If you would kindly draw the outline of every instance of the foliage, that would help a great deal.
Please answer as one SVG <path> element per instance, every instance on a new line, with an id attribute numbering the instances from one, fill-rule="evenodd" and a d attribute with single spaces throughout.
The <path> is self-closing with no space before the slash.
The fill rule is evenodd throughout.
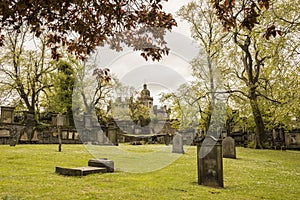
<path id="1" fill-rule="evenodd" d="M 297 123 L 296 117 L 299 105 L 297 88 L 299 87 L 297 82 L 299 53 L 298 36 L 300 15 L 296 12 L 298 4 L 294 2 L 264 1 L 227 1 L 211 0 L 210 3 L 199 1 L 193 1 L 180 9 L 177 15 L 191 24 L 192 37 L 197 41 L 205 52 L 207 57 L 201 55 L 192 62 L 194 73 L 196 79 L 193 84 L 199 91 L 194 90 L 194 94 L 202 101 L 198 103 L 203 107 L 213 104 L 213 98 L 209 98 L 217 89 L 215 78 L 219 77 L 213 71 L 218 68 L 224 76 L 223 81 L 226 91 L 229 95 L 229 106 L 239 110 L 241 117 L 238 123 L 243 123 L 244 128 L 251 130 L 256 126 L 255 148 L 263 148 L 266 138 L 265 131 L 280 127 L 289 128 Z M 209 121 L 209 117 L 206 113 L 207 121 Z M 199 118 L 205 121 L 205 117 Z M 207 102 L 202 102 L 207 98 Z M 225 32 L 221 31 L 222 27 Z"/>
<path id="2" fill-rule="evenodd" d="M 110 99 L 115 82 L 113 77 L 111 77 L 110 70 L 106 68 L 102 69 L 95 67 L 95 65 L 86 62 L 74 61 L 74 63 L 77 67 L 77 79 L 76 83 L 74 87 L 73 100 L 73 109 L 75 113 L 82 113 L 84 112 L 88 114 L 94 114 L 95 109 L 100 110 L 106 109 L 110 102 Z"/>
<path id="3" fill-rule="evenodd" d="M 214 113 L 214 109 L 216 106 L 216 93 L 222 91 L 222 85 L 220 82 L 220 77 L 218 69 L 219 65 L 220 55 L 222 51 L 223 44 L 228 38 L 228 33 L 222 32 L 222 27 L 215 15 L 211 3 L 206 1 L 193 1 L 182 7 L 177 13 L 182 19 L 187 21 L 191 26 L 191 35 L 200 46 L 199 55 L 191 62 L 193 73 L 195 79 L 191 84 L 191 90 L 192 88 L 194 98 L 192 102 L 198 109 L 200 115 L 199 124 L 199 128 L 205 132 L 207 132 L 211 122 L 212 116 Z"/>
<path id="4" fill-rule="evenodd" d="M 262 10 L 269 10 L 271 1 L 267 0 L 256 0 L 254 1 L 250 0 L 246 0 L 241 3 L 234 0 L 224 0 L 226 1 L 218 0 L 211 0 L 216 11 L 216 15 L 221 22 L 223 26 L 226 31 L 237 28 L 237 27 L 246 29 L 251 31 L 255 25 L 259 24 L 260 20 L 259 18 Z M 266 38 L 269 39 L 270 35 L 276 36 L 277 31 L 280 35 L 282 33 L 275 29 L 275 25 L 272 25 L 267 28 L 265 35 Z"/>
<path id="5" fill-rule="evenodd" d="M 67 117 L 68 120 L 69 118 L 69 124 L 72 125 L 73 123 L 72 118 L 73 120 L 72 109 L 72 104 L 73 88 L 75 81 L 75 74 L 76 70 L 74 68 L 73 70 L 72 62 L 61 59 L 61 60 L 55 63 L 57 70 L 53 73 L 52 74 L 54 85 L 52 90 L 51 91 L 50 103 L 49 110 L 50 112 L 61 113 L 65 113 Z"/>
<path id="6" fill-rule="evenodd" d="M 197 91 L 198 89 L 192 88 L 192 86 L 188 83 L 182 85 L 178 88 L 176 92 L 168 93 L 162 93 L 161 95 L 160 102 L 162 102 L 170 108 L 170 116 L 172 127 L 177 129 L 196 128 L 198 125 L 200 116 L 199 115 L 202 110 L 202 106 L 206 106 L 202 104 L 197 104 L 197 95 L 194 93 L 198 94 Z"/>
<path id="7" fill-rule="evenodd" d="M 141 50 L 145 52 L 141 54 L 146 58 L 150 56 L 154 59 L 160 59 L 162 55 L 169 53 L 163 38 L 164 30 L 170 30 L 176 23 L 171 14 L 165 13 L 162 9 L 162 2 L 166 0 L 155 0 L 139 1 L 135 0 L 113 1 L 105 0 L 101 1 L 85 0 L 72 0 L 68 1 L 62 0 L 53 1 L 43 0 L 27 0 L 25 1 L 2 1 L 0 8 L 0 21 L 1 25 L 0 34 L 0 45 L 3 46 L 6 35 L 6 30 L 14 30 L 19 31 L 22 25 L 27 25 L 32 33 L 37 37 L 45 34 L 47 39 L 46 43 L 51 49 L 53 58 L 58 60 L 61 56 L 58 50 L 60 46 L 67 46 L 69 52 L 74 52 L 80 58 L 84 58 L 93 51 L 98 46 L 109 44 L 112 49 L 118 50 L 122 50 L 122 44 L 133 47 L 136 50 Z"/>
<path id="8" fill-rule="evenodd" d="M 285 32 L 284 30 L 291 25 L 287 23 L 282 23 L 279 16 L 284 15 L 284 11 L 280 8 L 284 3 L 277 1 L 269 2 L 266 4 L 261 4 L 254 1 L 244 1 L 242 2 L 234 2 L 225 9 L 224 13 L 227 12 L 237 16 L 231 24 L 227 21 L 231 16 L 225 14 L 224 19 L 219 18 L 223 23 L 225 29 L 231 33 L 234 42 L 237 48 L 232 48 L 232 44 L 228 45 L 229 52 L 227 54 L 230 61 L 225 62 L 231 70 L 227 71 L 227 80 L 231 75 L 235 76 L 235 81 L 227 81 L 227 89 L 230 94 L 235 93 L 234 96 L 250 104 L 256 129 L 255 148 L 262 148 L 263 144 L 266 139 L 265 130 L 274 128 L 280 124 L 275 117 L 271 119 L 272 113 L 275 114 L 273 108 L 279 108 L 282 98 L 281 94 L 275 95 L 275 91 L 287 83 L 280 83 L 283 77 L 288 77 L 282 71 L 287 71 L 282 68 L 278 58 L 282 56 L 280 52 L 284 51 L 288 38 L 286 34 L 291 31 Z M 276 28 L 274 24 L 281 24 L 280 30 Z M 285 59 L 285 69 L 289 59 Z M 293 11 L 291 8 L 289 14 L 293 15 Z M 241 57 L 235 56 L 241 54 Z M 279 37 L 275 37 L 278 33 Z M 286 88 L 284 91 L 290 90 Z"/>
<path id="9" fill-rule="evenodd" d="M 142 104 L 138 99 L 136 102 L 132 96 L 129 101 L 129 106 L 128 104 L 129 110 L 129 114 L 131 119 L 134 123 L 139 125 L 142 127 L 146 126 L 151 122 L 150 113 L 150 109 L 149 107 Z"/>
<path id="10" fill-rule="evenodd" d="M 7 37 L 4 43 L 7 47 L 4 51 L 1 60 L 0 72 L 2 77 L 4 77 L 1 81 L 1 86 L 6 91 L 5 95 L 14 100 L 16 105 L 20 104 L 25 106 L 29 112 L 37 114 L 41 105 L 43 99 L 48 90 L 53 86 L 50 75 L 55 68 L 49 58 L 46 49 L 46 45 L 42 39 L 41 42 L 41 46 L 35 50 L 26 50 L 24 47 L 26 41 L 28 29 L 23 26 L 20 32 L 16 31 L 8 32 Z"/>

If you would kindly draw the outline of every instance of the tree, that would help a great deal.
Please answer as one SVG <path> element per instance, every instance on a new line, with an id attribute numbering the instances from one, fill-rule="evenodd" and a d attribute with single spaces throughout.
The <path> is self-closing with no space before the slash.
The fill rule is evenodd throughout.
<path id="1" fill-rule="evenodd" d="M 247 92 L 238 91 L 249 99 L 256 126 L 255 143 L 255 148 L 262 148 L 262 144 L 266 138 L 264 124 L 261 112 L 258 103 L 258 99 L 257 90 L 260 72 L 265 60 L 267 57 L 261 54 L 260 49 L 258 49 L 256 37 L 257 36 L 253 30 L 256 24 L 259 24 L 259 17 L 261 17 L 263 8 L 268 9 L 269 7 L 269 0 L 259 0 L 255 1 L 249 0 L 239 2 L 228 0 L 223 1 L 217 0 L 212 0 L 214 9 L 216 10 L 216 15 L 221 22 L 225 30 L 232 33 L 234 43 L 239 47 L 242 52 L 242 70 L 241 74 L 235 73 L 239 78 L 244 81 L 247 86 Z M 270 31 L 266 34 L 266 38 L 269 38 Z M 276 31 L 274 27 L 274 34 L 276 35 Z"/>
<path id="2" fill-rule="evenodd" d="M 197 104 L 200 102 L 198 98 L 199 92 L 198 88 L 196 89 L 189 83 L 180 85 L 176 92 L 166 93 L 162 93 L 159 101 L 163 103 L 172 110 L 169 114 L 171 119 L 172 127 L 178 129 L 188 129 L 197 127 L 199 124 L 200 117 L 203 117 L 202 108 L 203 104 Z"/>
<path id="3" fill-rule="evenodd" d="M 113 93 L 113 88 L 115 84 L 115 79 L 110 75 L 110 70 L 106 68 L 104 69 L 96 68 L 94 64 L 89 63 L 85 62 L 77 61 L 73 63 L 76 65 L 77 72 L 77 80 L 75 83 L 73 90 L 73 96 L 72 100 L 73 110 L 74 117 L 81 117 L 79 113 L 84 113 L 88 115 L 92 115 L 101 114 L 103 110 L 105 110 L 110 106 Z M 101 115 L 99 119 L 103 118 Z"/>
<path id="4" fill-rule="evenodd" d="M 224 30 L 229 31 L 236 28 L 244 28 L 250 31 L 259 23 L 259 19 L 262 9 L 269 9 L 270 5 L 270 0 L 245 0 L 241 2 L 237 2 L 234 0 L 211 0 L 213 6 L 216 11 L 215 13 L 218 18 L 221 22 L 224 28 Z M 269 27 L 266 33 L 266 37 L 268 37 L 272 34 L 276 34 L 275 27 L 271 28 Z"/>
<path id="5" fill-rule="evenodd" d="M 145 1 L 131 0 L 116 1 L 104 0 L 100 1 L 88 0 L 71 0 L 67 1 L 63 0 L 50 1 L 46 0 L 19 0 L 15 1 L 2 1 L 0 4 L 0 21 L 1 25 L 0 34 L 0 45 L 4 46 L 4 39 L 7 35 L 6 30 L 14 30 L 19 31 L 23 25 L 27 25 L 32 33 L 37 37 L 45 34 L 47 39 L 46 44 L 52 49 L 52 58 L 59 59 L 61 55 L 58 50 L 62 46 L 67 46 L 68 50 L 75 53 L 78 57 L 84 59 L 89 54 L 94 51 L 97 46 L 101 46 L 108 44 L 112 49 L 121 50 L 123 44 L 134 48 L 134 50 L 143 50 L 142 56 L 159 60 L 163 54 L 168 54 L 168 49 L 165 45 L 163 37 L 166 30 L 171 30 L 176 23 L 171 14 L 165 13 L 162 9 L 162 2 L 168 0 L 149 0 Z"/>
<path id="6" fill-rule="evenodd" d="M 147 106 L 143 104 L 138 100 L 135 101 L 132 95 L 129 100 L 129 115 L 131 119 L 134 123 L 143 127 L 147 126 L 151 121 L 150 114 L 150 108 Z"/>
<path id="7" fill-rule="evenodd" d="M 278 108 L 284 102 L 281 95 L 274 95 L 275 86 L 281 88 L 286 84 L 282 80 L 287 77 L 283 71 L 287 72 L 285 68 L 289 59 L 284 60 L 281 64 L 278 59 L 283 54 L 287 53 L 285 49 L 288 41 L 287 35 L 291 33 L 291 27 L 285 23 L 284 25 L 274 13 L 280 10 L 273 10 L 274 7 L 280 7 L 281 2 L 274 1 L 264 9 L 260 9 L 254 2 L 246 1 L 234 4 L 235 9 L 232 11 L 240 21 L 237 20 L 235 25 L 231 25 L 228 29 L 232 36 L 235 47 L 231 46 L 228 54 L 228 60 L 232 59 L 227 65 L 232 69 L 232 73 L 239 80 L 228 82 L 228 85 L 235 83 L 235 87 L 228 88 L 230 93 L 238 93 L 239 98 L 250 104 L 256 129 L 254 148 L 262 148 L 267 138 L 266 133 L 266 129 L 270 128 L 275 126 L 270 126 L 271 123 L 270 118 L 274 106 Z M 281 15 L 290 14 L 289 10 L 281 10 Z M 280 25 L 280 30 L 276 28 L 274 24 Z M 254 14 L 253 18 L 250 17 L 250 14 Z M 264 27 L 269 27 L 266 31 Z M 241 55 L 239 59 L 236 55 Z M 281 37 L 275 37 L 279 35 Z"/>
<path id="8" fill-rule="evenodd" d="M 218 79 L 220 54 L 222 51 L 223 44 L 228 40 L 228 33 L 222 31 L 222 27 L 215 15 L 210 2 L 202 1 L 194 1 L 182 7 L 177 13 L 182 19 L 187 21 L 191 26 L 191 33 L 193 38 L 198 42 L 200 47 L 199 56 L 194 59 L 191 63 L 195 80 L 192 87 L 198 87 L 193 90 L 198 98 L 192 103 L 203 104 L 199 108 L 201 119 L 201 125 L 206 124 L 202 128 L 206 131 L 208 130 L 210 125 L 212 114 L 214 111 L 216 97 L 217 93 L 222 87 Z M 196 91 L 201 89 L 201 94 Z M 204 110 L 203 107 L 207 107 Z"/>
<path id="9" fill-rule="evenodd" d="M 5 90 L 12 94 L 12 98 L 17 102 L 21 102 L 21 104 L 25 106 L 29 112 L 35 114 L 36 120 L 37 122 L 37 115 L 40 105 L 40 99 L 44 96 L 48 89 L 52 86 L 50 74 L 55 68 L 50 61 L 50 57 L 47 57 L 46 46 L 45 42 L 41 39 L 41 47 L 37 50 L 33 51 L 24 49 L 28 29 L 23 26 L 20 32 L 17 31 L 7 32 L 7 36 L 5 41 L 3 41 L 7 47 L 4 52 L 4 54 L 1 58 L 1 63 L 0 72 L 4 78 L 0 81 L 1 87 L 5 87 Z"/>
<path id="10" fill-rule="evenodd" d="M 61 59 L 61 60 L 55 63 L 57 70 L 52 73 L 51 72 L 54 82 L 52 90 L 48 93 L 50 100 L 50 111 L 54 111 L 56 113 L 65 113 L 67 117 L 67 119 L 69 123 L 68 124 L 72 126 L 74 124 L 73 120 L 72 107 L 72 102 L 73 88 L 75 81 L 75 72 L 76 72 L 72 65 L 72 61 L 66 61 Z"/>

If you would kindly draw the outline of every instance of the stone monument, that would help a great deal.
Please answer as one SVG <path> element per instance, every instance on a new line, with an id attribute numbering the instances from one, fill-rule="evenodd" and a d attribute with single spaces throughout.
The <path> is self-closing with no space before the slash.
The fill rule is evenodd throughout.
<path id="1" fill-rule="evenodd" d="M 212 136 L 205 136 L 207 137 L 201 139 L 197 141 L 197 154 L 198 176 L 198 184 L 213 187 L 224 187 L 223 180 L 223 173 L 222 150 L 222 141 L 219 139 Z"/>
<path id="2" fill-rule="evenodd" d="M 228 136 L 230 137 L 225 137 L 222 142 L 222 148 L 223 154 L 223 158 L 231 158 L 236 159 L 236 154 L 235 141 L 232 137 Z"/>
<path id="3" fill-rule="evenodd" d="M 181 134 L 177 133 L 176 133 L 173 139 L 172 152 L 173 153 L 179 153 L 183 154 L 184 153 L 183 144 L 183 138 Z"/>
<path id="4" fill-rule="evenodd" d="M 117 134 L 118 130 L 118 126 L 117 128 L 116 126 L 111 124 L 111 125 L 108 126 L 108 136 L 109 142 L 113 145 L 118 146 L 118 132 Z"/>

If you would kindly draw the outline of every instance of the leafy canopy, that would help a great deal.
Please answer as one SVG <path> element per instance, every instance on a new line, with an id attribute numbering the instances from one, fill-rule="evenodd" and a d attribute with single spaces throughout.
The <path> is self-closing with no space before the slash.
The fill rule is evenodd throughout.
<path id="1" fill-rule="evenodd" d="M 28 25 L 32 33 L 38 38 L 41 34 L 47 34 L 47 43 L 52 51 L 52 58 L 59 59 L 61 55 L 58 51 L 59 47 L 66 46 L 70 52 L 74 52 L 79 58 L 83 59 L 97 47 L 107 44 L 113 49 L 118 50 L 122 50 L 122 44 L 132 47 L 136 50 L 143 50 L 142 56 L 146 58 L 151 57 L 155 60 L 159 60 L 163 54 L 168 54 L 168 49 L 164 41 L 163 36 L 166 30 L 170 30 L 176 23 L 171 14 L 165 13 L 162 9 L 162 2 L 168 0 L 147 0 L 143 1 L 135 0 L 56 0 L 14 0 L 10 1 L 0 1 L 0 45 L 4 46 L 5 32 L 8 30 L 19 30 L 24 25 Z"/>

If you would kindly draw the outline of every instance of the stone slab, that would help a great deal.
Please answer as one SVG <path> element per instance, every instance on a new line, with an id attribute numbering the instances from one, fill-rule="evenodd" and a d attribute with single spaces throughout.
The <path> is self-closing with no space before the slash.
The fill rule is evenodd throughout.
<path id="1" fill-rule="evenodd" d="M 107 169 L 106 168 L 96 167 L 87 166 L 87 167 L 68 168 L 60 167 L 56 167 L 56 173 L 67 176 L 85 176 L 90 174 L 101 173 L 106 173 L 107 171 Z"/>
<path id="2" fill-rule="evenodd" d="M 107 172 L 114 172 L 114 162 L 111 160 L 109 160 L 105 158 L 102 158 L 98 159 L 90 159 L 88 162 L 88 166 L 95 167 L 99 167 L 108 169 L 107 170 Z"/>

